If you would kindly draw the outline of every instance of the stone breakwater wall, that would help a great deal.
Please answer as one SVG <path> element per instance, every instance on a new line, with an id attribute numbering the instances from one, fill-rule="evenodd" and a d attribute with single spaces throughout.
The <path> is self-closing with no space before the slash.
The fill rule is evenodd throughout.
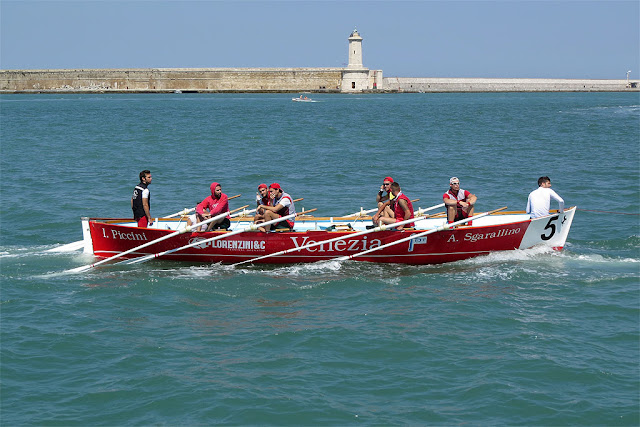
<path id="1" fill-rule="evenodd" d="M 613 80 L 537 79 L 442 78 L 410 78 L 382 77 L 381 70 L 375 71 L 373 81 L 369 69 L 363 69 L 364 74 L 354 79 L 352 70 L 341 68 L 204 68 L 190 69 L 89 69 L 67 70 L 0 70 L 0 93 L 52 93 L 67 92 L 72 93 L 95 92 L 140 92 L 165 93 L 177 91 L 188 92 L 397 92 L 561 92 L 640 91 L 638 81 Z"/>
<path id="2" fill-rule="evenodd" d="M 0 92 L 6 93 L 55 92 L 173 92 L 177 90 L 196 92 L 296 92 L 300 91 L 331 92 L 340 91 L 342 79 L 342 68 L 235 68 L 216 69 L 117 69 L 51 70 L 0 70 Z"/>
<path id="3" fill-rule="evenodd" d="M 599 80 L 591 79 L 587 80 L 575 79 L 509 79 L 475 78 L 400 78 L 388 77 L 383 79 L 383 87 L 385 91 L 402 92 L 594 92 L 605 91 L 609 92 L 624 91 L 638 91 L 640 86 L 637 81 L 617 80 Z"/>

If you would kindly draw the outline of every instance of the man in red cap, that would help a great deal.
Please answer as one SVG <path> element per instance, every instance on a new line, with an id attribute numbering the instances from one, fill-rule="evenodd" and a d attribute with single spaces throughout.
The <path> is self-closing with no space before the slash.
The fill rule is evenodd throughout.
<path id="1" fill-rule="evenodd" d="M 412 203 L 408 197 L 404 195 L 399 184 L 397 182 L 393 182 L 390 186 L 390 190 L 394 196 L 394 200 L 384 202 L 384 208 L 380 207 L 377 213 L 372 218 L 374 225 L 378 225 L 381 223 L 390 225 L 395 223 L 414 218 L 414 212 Z M 390 206 L 394 213 L 393 217 L 384 217 L 380 214 L 384 209 L 388 208 Z M 406 227 L 411 228 L 415 226 L 414 222 L 397 227 L 401 230 Z"/>
<path id="2" fill-rule="evenodd" d="M 395 181 L 390 177 L 385 177 L 378 193 L 376 197 L 378 208 L 382 207 L 385 203 L 393 200 L 394 196 L 390 188 L 391 184 Z M 389 203 L 387 203 L 384 209 L 380 212 L 380 216 L 390 218 L 394 218 L 394 214 L 391 208 Z"/>
<path id="3" fill-rule="evenodd" d="M 297 213 L 296 212 L 293 200 L 290 195 L 282 191 L 281 186 L 277 183 L 273 183 L 269 186 L 269 190 L 271 201 L 269 205 L 262 204 L 258 207 L 264 210 L 264 222 Z M 291 217 L 290 219 L 273 224 L 273 228 L 286 228 L 293 229 L 295 220 Z M 270 230 L 271 226 L 268 225 L 263 227 L 259 227 L 260 231 L 265 232 Z"/>
<path id="4" fill-rule="evenodd" d="M 196 206 L 196 214 L 190 216 L 188 222 L 188 226 L 198 223 L 225 212 L 229 211 L 228 198 L 226 194 L 222 193 L 221 186 L 218 182 L 213 182 L 210 187 L 211 195 L 206 198 Z M 230 217 L 228 214 L 227 216 L 211 222 L 208 225 L 205 231 L 210 231 L 213 229 L 226 229 L 230 227 Z M 208 213 L 204 211 L 208 209 Z"/>
<path id="5" fill-rule="evenodd" d="M 258 190 L 256 196 L 256 206 L 257 204 L 256 214 L 254 217 L 254 223 L 259 223 L 264 222 L 264 209 L 260 208 L 261 205 L 269 205 L 270 201 L 269 193 L 268 188 L 266 184 L 263 183 L 258 186 Z"/>

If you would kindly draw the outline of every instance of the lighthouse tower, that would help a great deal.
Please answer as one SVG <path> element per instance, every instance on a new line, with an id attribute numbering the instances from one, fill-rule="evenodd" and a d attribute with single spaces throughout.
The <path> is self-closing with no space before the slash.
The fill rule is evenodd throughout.
<path id="1" fill-rule="evenodd" d="M 342 79 L 340 88 L 341 92 L 361 92 L 371 90 L 382 89 L 382 70 L 370 70 L 363 66 L 362 53 L 362 38 L 355 28 L 348 38 L 349 43 L 348 66 L 342 69 Z"/>
<path id="2" fill-rule="evenodd" d="M 349 43 L 348 66 L 349 69 L 359 69 L 363 68 L 362 53 L 362 38 L 357 31 L 357 29 L 355 29 L 350 35 L 348 39 Z"/>

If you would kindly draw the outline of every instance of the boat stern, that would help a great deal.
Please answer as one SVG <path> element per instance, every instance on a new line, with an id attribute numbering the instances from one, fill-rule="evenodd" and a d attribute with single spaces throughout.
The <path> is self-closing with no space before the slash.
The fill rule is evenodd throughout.
<path id="1" fill-rule="evenodd" d="M 531 222 L 522 240 L 519 249 L 525 249 L 540 245 L 550 246 L 556 250 L 561 250 L 565 245 L 575 213 L 576 206 L 566 209 L 562 215 L 557 213 L 542 217 L 531 219 Z"/>

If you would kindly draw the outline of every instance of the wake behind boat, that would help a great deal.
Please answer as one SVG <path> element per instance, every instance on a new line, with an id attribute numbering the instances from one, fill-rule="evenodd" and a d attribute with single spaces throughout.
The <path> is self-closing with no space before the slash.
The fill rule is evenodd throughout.
<path id="1" fill-rule="evenodd" d="M 205 232 L 190 231 L 184 219 L 172 218 L 158 218 L 150 228 L 140 228 L 130 219 L 82 218 L 84 252 L 102 258 L 113 257 L 123 253 L 122 258 L 153 257 L 184 262 L 227 263 L 250 262 L 279 264 L 312 262 L 335 259 L 354 259 L 362 261 L 420 265 L 450 262 L 488 254 L 492 252 L 524 249 L 542 245 L 561 250 L 564 246 L 577 208 L 573 207 L 563 212 L 532 219 L 523 211 L 478 214 L 451 229 L 443 214 L 415 219 L 415 228 L 398 231 L 383 226 L 370 230 L 371 217 L 363 215 L 340 217 L 316 217 L 302 213 L 296 220 L 294 229 L 265 233 L 256 231 L 250 215 L 234 217 L 228 230 Z M 473 226 L 464 226 L 464 222 L 472 219 Z M 152 243 L 141 249 L 134 249 L 146 243 Z"/>

